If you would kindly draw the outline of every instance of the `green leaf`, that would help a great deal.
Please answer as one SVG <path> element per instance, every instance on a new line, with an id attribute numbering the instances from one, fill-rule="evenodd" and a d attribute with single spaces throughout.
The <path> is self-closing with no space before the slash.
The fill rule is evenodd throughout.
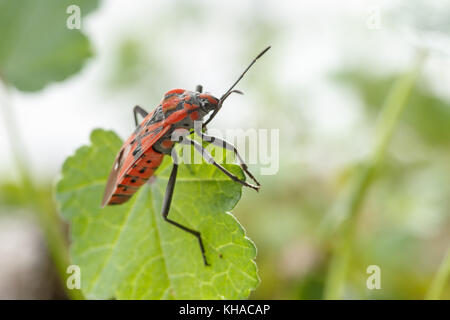
<path id="1" fill-rule="evenodd" d="M 83 21 L 88 13 L 98 6 L 98 1 L 86 0 L 42 0 L 38 1 L 30 0 L 13 1 L 9 0 L 0 0 L 0 78 L 7 83 L 23 91 L 36 91 L 41 89 L 49 83 L 63 80 L 81 69 L 85 59 L 92 55 L 89 41 L 78 29 L 67 29 L 66 21 L 71 14 L 66 13 L 67 7 L 71 5 L 79 5 L 81 12 L 81 31 L 83 27 Z"/>
<path id="2" fill-rule="evenodd" d="M 101 299 L 114 298 L 123 299 L 245 299 L 259 282 L 256 265 L 253 260 L 256 255 L 256 247 L 245 235 L 243 228 L 229 212 L 241 198 L 241 185 L 230 180 L 213 166 L 206 164 L 180 166 L 169 218 L 200 231 L 205 245 L 207 259 L 211 266 L 204 266 L 197 238 L 165 222 L 160 215 L 162 202 L 171 166 L 171 160 L 168 156 L 156 173 L 156 179 L 143 187 L 125 204 L 100 208 L 100 204 L 109 172 L 115 157 L 122 144 L 121 140 L 112 131 L 94 130 L 91 136 L 92 145 L 79 148 L 63 165 L 62 176 L 56 188 L 56 197 L 63 217 L 71 223 L 72 253 L 73 263 L 81 267 L 82 290 L 88 298 Z M 243 174 L 237 165 L 226 165 L 228 169 L 243 178 Z"/>

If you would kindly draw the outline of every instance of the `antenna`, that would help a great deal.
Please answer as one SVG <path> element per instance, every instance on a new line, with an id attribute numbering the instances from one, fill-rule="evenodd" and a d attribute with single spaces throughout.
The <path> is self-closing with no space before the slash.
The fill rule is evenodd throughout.
<path id="1" fill-rule="evenodd" d="M 243 94 L 241 91 L 237 90 L 233 90 L 234 88 L 258 59 L 266 53 L 271 47 L 272 46 L 269 46 L 266 48 L 256 56 L 253 60 L 241 74 L 238 78 L 228 90 L 223 94 L 218 103 L 217 107 L 208 119 L 204 124 L 203 126 L 206 126 L 215 116 L 218 112 L 222 106 L 223 103 L 226 99 L 231 93 L 236 93 Z"/>

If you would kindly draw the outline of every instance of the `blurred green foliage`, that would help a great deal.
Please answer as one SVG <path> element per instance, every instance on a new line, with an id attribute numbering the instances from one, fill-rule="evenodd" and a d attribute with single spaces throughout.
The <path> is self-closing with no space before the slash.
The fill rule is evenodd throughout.
<path id="1" fill-rule="evenodd" d="M 45 1 L 35 1 L 31 0 L 17 1 L 0 0 L 0 85 L 7 89 L 12 86 L 22 91 L 39 91 L 49 84 L 56 81 L 61 81 L 80 71 L 86 59 L 92 55 L 90 44 L 86 36 L 77 29 L 69 29 L 67 22 L 70 16 L 77 15 L 81 28 L 86 15 L 98 6 L 98 1 L 81 0 Z M 8 193 L 2 199 L 7 206 L 22 204 L 26 211 L 33 212 L 45 238 L 48 250 L 62 284 L 66 278 L 66 269 L 70 262 L 65 235 L 61 227 L 61 222 L 56 213 L 52 198 L 47 192 L 47 185 L 39 186 L 35 180 L 30 168 L 29 158 L 21 139 L 20 130 L 9 100 L 9 90 L 2 90 L 5 94 L 1 107 L 15 167 L 20 178 L 17 186 L 6 183 L 0 187 Z M 66 290 L 67 296 L 77 300 L 82 297 L 78 290 Z M 68 11 L 69 7 L 76 5 L 80 12 Z"/>
<path id="2" fill-rule="evenodd" d="M 69 16 L 66 10 L 70 5 L 77 5 L 81 8 L 82 20 L 87 14 L 98 6 L 98 0 L 82 0 L 38 1 L 28 0 L 18 1 L 0 0 L 0 77 L 3 81 L 24 91 L 38 91 L 51 82 L 64 80 L 69 76 L 81 70 L 84 60 L 93 55 L 88 39 L 77 29 L 67 29 L 66 22 Z"/>
<path id="3" fill-rule="evenodd" d="M 448 137 L 450 130 L 450 103 L 426 88 L 422 79 L 412 92 L 392 148 L 377 175 L 376 180 L 362 209 L 362 218 L 358 226 L 345 297 L 350 298 L 391 299 L 423 299 L 449 242 L 450 228 L 450 185 L 450 164 L 448 152 Z M 254 298 L 295 298 L 305 299 L 322 297 L 329 249 L 335 239 L 318 237 L 316 231 L 320 230 L 324 215 L 334 204 L 347 177 L 360 167 L 351 163 L 337 172 L 335 177 L 324 178 L 313 173 L 301 173 L 305 168 L 284 166 L 281 171 L 295 172 L 297 178 L 281 177 L 263 177 L 264 188 L 269 184 L 269 190 L 262 188 L 263 197 L 257 200 L 253 197 L 236 211 L 245 215 L 244 224 L 249 226 L 249 234 L 254 238 L 260 249 L 258 257 L 262 280 L 260 288 L 254 294 Z M 370 120 L 374 122 L 390 87 L 396 75 L 379 76 L 368 73 L 361 69 L 345 70 L 333 76 L 337 86 L 344 84 L 352 89 L 361 99 L 361 105 Z M 300 254 L 305 251 L 302 241 L 310 246 L 309 254 L 317 259 L 308 271 L 302 271 L 300 262 L 296 273 L 286 279 L 286 266 L 282 264 L 296 259 L 293 257 L 283 260 L 283 250 L 296 243 L 298 247 L 293 253 Z M 368 290 L 365 285 L 367 265 L 378 264 L 382 271 L 382 290 Z M 417 133 L 407 138 L 407 154 L 399 158 L 397 149 L 405 150 L 404 133 L 410 131 Z M 414 154 L 424 150 L 419 156 L 408 158 L 408 153 Z M 449 286 L 443 297 L 449 297 Z M 264 196 L 266 190 L 270 195 Z M 435 149 L 431 153 L 429 147 Z"/>
<path id="4" fill-rule="evenodd" d="M 405 123 L 430 146 L 442 147 L 450 145 L 450 103 L 442 98 L 437 96 L 422 81 L 422 85 L 418 85 L 412 94 L 408 103 L 408 108 L 402 118 Z M 369 73 L 361 68 L 353 70 L 349 69 L 336 74 L 335 79 L 339 82 L 351 86 L 361 98 L 371 115 L 377 115 L 383 103 L 384 96 L 395 79 L 398 75 L 394 74 L 386 75 L 378 75 Z"/>

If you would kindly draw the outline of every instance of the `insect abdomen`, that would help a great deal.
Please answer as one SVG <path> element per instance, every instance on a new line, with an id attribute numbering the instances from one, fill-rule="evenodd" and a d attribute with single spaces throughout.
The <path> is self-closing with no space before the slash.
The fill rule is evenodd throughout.
<path id="1" fill-rule="evenodd" d="M 164 154 L 157 152 L 150 147 L 125 173 L 123 177 L 119 181 L 115 190 L 111 198 L 108 203 L 108 205 L 121 204 L 129 200 L 134 193 L 152 176 L 161 163 L 163 158 Z"/>

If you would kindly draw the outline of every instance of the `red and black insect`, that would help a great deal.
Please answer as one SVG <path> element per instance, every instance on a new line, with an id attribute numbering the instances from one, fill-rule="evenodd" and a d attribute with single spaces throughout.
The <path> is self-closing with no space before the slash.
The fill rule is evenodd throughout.
<path id="1" fill-rule="evenodd" d="M 168 216 L 176 179 L 178 166 L 178 158 L 173 147 L 176 142 L 191 145 L 200 153 L 207 162 L 215 166 L 234 181 L 256 190 L 260 189 L 260 184 L 248 170 L 246 165 L 235 147 L 231 144 L 219 138 L 206 135 L 202 130 L 215 116 L 228 96 L 232 93 L 242 93 L 233 89 L 251 67 L 270 47 L 266 47 L 249 65 L 230 88 L 218 99 L 208 93 L 202 93 L 202 86 L 198 85 L 195 92 L 181 89 L 174 89 L 167 92 L 160 103 L 150 114 L 139 106 L 135 106 L 133 110 L 135 121 L 137 127 L 131 136 L 127 139 L 118 153 L 109 176 L 101 206 L 121 204 L 129 200 L 134 193 L 153 175 L 165 155 L 171 155 L 173 160 L 173 166 L 162 205 L 162 215 L 164 220 L 181 229 L 194 235 L 198 239 L 205 265 L 208 265 L 205 254 L 201 233 L 171 220 Z M 254 181 L 255 185 L 240 179 L 215 161 L 211 155 L 205 150 L 201 144 L 184 136 L 180 136 L 180 140 L 173 140 L 174 134 L 178 129 L 191 133 L 195 131 L 203 140 L 208 141 L 217 146 L 233 151 L 244 172 Z M 207 114 L 211 114 L 203 126 L 194 126 L 194 121 L 202 121 Z M 137 114 L 145 118 L 138 125 Z"/>

